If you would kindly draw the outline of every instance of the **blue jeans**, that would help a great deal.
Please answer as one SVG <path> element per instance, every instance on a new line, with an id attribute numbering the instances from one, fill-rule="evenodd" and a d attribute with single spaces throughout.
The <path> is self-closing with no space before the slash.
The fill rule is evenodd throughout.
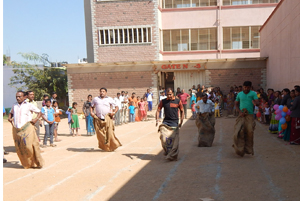
<path id="1" fill-rule="evenodd" d="M 49 136 L 50 138 L 50 144 L 53 144 L 53 139 L 54 127 L 54 123 L 52 124 L 47 125 L 43 126 L 45 127 L 45 132 L 43 144 L 46 145 L 47 145 L 47 140 Z"/>
<path id="2" fill-rule="evenodd" d="M 192 111 L 193 116 L 194 120 L 197 116 L 196 115 L 196 111 Z"/>
<path id="3" fill-rule="evenodd" d="M 129 116 L 130 122 L 134 122 L 135 120 L 135 114 L 131 114 L 130 112 Z"/>
<path id="4" fill-rule="evenodd" d="M 151 111 L 152 111 L 152 101 L 147 101 L 148 103 L 148 110 Z"/>

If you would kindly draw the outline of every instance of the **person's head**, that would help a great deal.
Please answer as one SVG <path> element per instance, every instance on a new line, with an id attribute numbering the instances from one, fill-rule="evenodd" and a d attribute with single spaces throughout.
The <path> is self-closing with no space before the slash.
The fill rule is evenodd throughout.
<path id="1" fill-rule="evenodd" d="M 55 99 L 56 99 L 57 95 L 57 93 L 55 92 L 52 93 L 52 98 Z"/>
<path id="2" fill-rule="evenodd" d="M 134 103 L 133 100 L 132 102 L 131 100 L 130 105 L 132 105 L 133 107 Z"/>
<path id="3" fill-rule="evenodd" d="M 205 89 L 205 87 L 206 86 L 202 85 L 202 89 Z"/>
<path id="4" fill-rule="evenodd" d="M 218 103 L 219 103 L 219 100 L 217 98 L 215 102 Z"/>
<path id="5" fill-rule="evenodd" d="M 300 88 L 300 86 L 299 85 L 295 85 L 294 88 L 294 89 L 299 88 Z"/>
<path id="6" fill-rule="evenodd" d="M 117 98 L 119 98 L 121 94 L 119 93 L 117 93 Z"/>
<path id="7" fill-rule="evenodd" d="M 25 92 L 21 91 L 18 91 L 16 94 L 16 99 L 19 104 L 20 104 L 26 99 L 25 96 Z"/>
<path id="8" fill-rule="evenodd" d="M 45 105 L 48 107 L 52 106 L 51 105 L 51 100 L 50 99 L 46 99 L 45 101 Z"/>
<path id="9" fill-rule="evenodd" d="M 44 100 L 49 99 L 49 96 L 46 94 L 44 94 L 43 97 Z"/>
<path id="10" fill-rule="evenodd" d="M 150 93 L 150 89 L 147 89 L 147 93 Z"/>
<path id="11" fill-rule="evenodd" d="M 201 85 L 199 84 L 198 83 L 197 88 L 201 88 Z"/>
<path id="12" fill-rule="evenodd" d="M 162 91 L 162 96 L 165 96 L 165 91 Z"/>
<path id="13" fill-rule="evenodd" d="M 103 87 L 101 88 L 100 89 L 100 97 L 102 98 L 106 97 L 107 93 L 107 89 Z"/>
<path id="14" fill-rule="evenodd" d="M 240 87 L 239 85 L 238 90 L 240 93 L 243 89 L 243 87 L 241 86 Z"/>
<path id="15" fill-rule="evenodd" d="M 124 96 L 125 95 L 125 91 L 121 91 L 121 95 Z"/>
<path id="16" fill-rule="evenodd" d="M 128 94 L 127 90 L 125 93 L 126 97 Z"/>
<path id="17" fill-rule="evenodd" d="M 178 87 L 177 90 L 177 92 L 180 92 L 180 87 Z"/>
<path id="18" fill-rule="evenodd" d="M 182 88 L 181 93 L 185 93 L 185 90 L 183 89 Z"/>
<path id="19" fill-rule="evenodd" d="M 237 86 L 236 88 L 235 86 L 235 92 L 238 92 L 239 91 Z"/>
<path id="20" fill-rule="evenodd" d="M 144 98 L 143 97 L 139 100 L 142 102 L 144 102 Z"/>
<path id="21" fill-rule="evenodd" d="M 139 101 L 140 100 L 140 96 L 137 96 L 137 100 Z"/>
<path id="22" fill-rule="evenodd" d="M 193 100 L 192 103 L 193 104 L 196 102 Z"/>
<path id="23" fill-rule="evenodd" d="M 265 105 L 266 108 L 270 107 L 269 106 L 268 102 L 266 102 Z"/>
<path id="24" fill-rule="evenodd" d="M 137 95 L 136 94 L 134 91 L 132 94 L 132 98 L 133 98 Z"/>
<path id="25" fill-rule="evenodd" d="M 195 85 L 194 86 L 193 84 L 192 89 L 195 89 Z"/>
<path id="26" fill-rule="evenodd" d="M 144 97 L 144 101 L 147 101 L 147 97 Z"/>
<path id="27" fill-rule="evenodd" d="M 280 91 L 276 91 L 274 94 L 274 95 L 276 98 L 280 97 L 281 93 Z"/>
<path id="28" fill-rule="evenodd" d="M 206 103 L 208 98 L 207 94 L 203 94 L 202 97 L 203 102 Z"/>
<path id="29" fill-rule="evenodd" d="M 171 88 L 168 88 L 167 91 L 167 99 L 171 100 L 171 98 L 172 100 L 174 95 L 173 92 Z"/>
<path id="30" fill-rule="evenodd" d="M 29 100 L 32 101 L 34 100 L 34 92 L 32 91 L 27 91 L 28 97 Z"/>
<path id="31" fill-rule="evenodd" d="M 77 106 L 77 102 L 73 102 L 72 104 L 72 108 L 75 108 L 75 110 Z"/>
<path id="32" fill-rule="evenodd" d="M 92 95 L 88 95 L 87 98 L 87 99 L 90 103 L 92 100 Z"/>
<path id="33" fill-rule="evenodd" d="M 264 93 L 264 89 L 262 88 L 260 88 L 260 93 L 263 94 Z"/>
<path id="34" fill-rule="evenodd" d="M 288 88 L 284 88 L 283 91 L 283 95 L 287 95 L 290 94 L 290 90 Z"/>
<path id="35" fill-rule="evenodd" d="M 295 91 L 295 95 L 298 96 L 300 95 L 300 87 L 298 88 L 296 88 Z"/>
<path id="36" fill-rule="evenodd" d="M 54 107 L 58 107 L 58 102 L 57 101 L 53 101 L 52 106 Z"/>
<path id="37" fill-rule="evenodd" d="M 252 84 L 252 82 L 250 81 L 245 81 L 243 85 L 243 92 L 246 94 L 248 94 L 250 91 Z"/>
<path id="38" fill-rule="evenodd" d="M 290 93 L 291 98 L 295 98 L 296 97 L 295 92 L 295 90 L 291 90 Z"/>

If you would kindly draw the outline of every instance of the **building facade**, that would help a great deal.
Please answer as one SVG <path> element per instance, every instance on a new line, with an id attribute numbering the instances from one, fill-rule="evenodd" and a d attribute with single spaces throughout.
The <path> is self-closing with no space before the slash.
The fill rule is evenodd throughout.
<path id="1" fill-rule="evenodd" d="M 226 94 L 231 85 L 241 85 L 245 79 L 253 81 L 255 88 L 266 86 L 266 58 L 260 56 L 260 39 L 259 30 L 276 6 L 279 0 L 125 0 L 121 1 L 107 0 L 85 0 L 86 39 L 88 64 L 67 64 L 69 84 L 70 102 L 75 101 L 80 103 L 87 98 L 82 96 L 82 90 L 88 89 L 98 91 L 93 95 L 98 95 L 99 87 L 104 86 L 111 89 L 113 96 L 115 92 L 122 90 L 130 92 L 136 91 L 141 97 L 146 90 L 151 87 L 157 99 L 159 88 L 165 87 L 190 89 L 193 85 L 220 86 Z M 92 76 L 92 81 L 85 83 L 84 82 Z M 98 75 L 97 80 L 94 75 Z"/>
<path id="2" fill-rule="evenodd" d="M 300 1 L 296 1 L 282 0 L 268 19 L 262 27 L 260 31 L 261 35 L 261 56 L 268 57 L 267 64 L 267 87 L 276 90 L 282 90 L 283 88 L 287 88 L 292 89 L 296 85 L 300 85 L 300 13 Z"/>

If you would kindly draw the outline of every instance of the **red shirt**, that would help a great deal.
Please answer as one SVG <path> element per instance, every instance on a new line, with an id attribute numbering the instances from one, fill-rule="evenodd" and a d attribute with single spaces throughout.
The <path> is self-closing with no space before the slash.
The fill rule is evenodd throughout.
<path id="1" fill-rule="evenodd" d="M 197 111 L 195 109 L 195 104 L 194 102 L 191 106 L 192 113 L 193 112 Z"/>
<path id="2" fill-rule="evenodd" d="M 190 95 L 186 93 L 182 93 L 177 96 L 180 98 L 180 99 L 182 103 L 183 104 L 187 104 L 187 98 L 191 96 Z"/>

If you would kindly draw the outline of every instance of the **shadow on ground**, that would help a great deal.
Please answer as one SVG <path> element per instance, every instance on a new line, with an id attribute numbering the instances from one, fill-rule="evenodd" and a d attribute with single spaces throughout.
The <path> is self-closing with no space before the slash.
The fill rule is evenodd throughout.
<path id="1" fill-rule="evenodd" d="M 8 161 L 5 163 L 3 163 L 3 168 L 10 168 L 23 169 L 23 167 L 20 163 L 19 161 Z"/>
<path id="2" fill-rule="evenodd" d="M 9 153 L 14 152 L 15 154 L 16 151 L 15 146 L 4 146 L 4 150 Z"/>

